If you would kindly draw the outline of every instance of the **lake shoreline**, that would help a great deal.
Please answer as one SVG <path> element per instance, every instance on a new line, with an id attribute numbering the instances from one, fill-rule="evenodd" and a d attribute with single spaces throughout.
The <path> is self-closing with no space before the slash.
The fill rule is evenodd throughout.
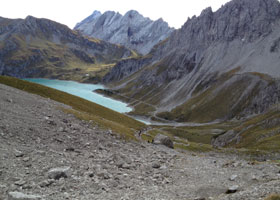
<path id="1" fill-rule="evenodd" d="M 35 83 L 39 84 L 52 88 L 80 97 L 108 108 L 117 112 L 122 113 L 126 113 L 131 111 L 132 109 L 127 103 L 123 102 L 107 97 L 104 96 L 95 92 L 93 91 L 97 89 L 102 89 L 106 88 L 103 85 L 99 84 L 92 84 L 76 82 L 77 81 L 65 80 L 50 79 L 42 78 L 26 78 L 22 80 L 24 80 Z"/>

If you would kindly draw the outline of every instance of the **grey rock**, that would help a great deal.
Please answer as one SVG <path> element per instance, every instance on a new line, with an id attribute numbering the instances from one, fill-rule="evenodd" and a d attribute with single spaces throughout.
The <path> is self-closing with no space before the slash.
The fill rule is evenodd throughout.
<path id="1" fill-rule="evenodd" d="M 94 178 L 94 172 L 90 172 L 89 171 L 88 176 L 92 178 L 93 176 Z"/>
<path id="2" fill-rule="evenodd" d="M 101 171 L 97 173 L 97 177 L 98 176 L 104 179 L 110 179 L 112 176 L 106 171 Z"/>
<path id="3" fill-rule="evenodd" d="M 160 144 L 168 147 L 173 149 L 174 147 L 173 141 L 170 139 L 170 137 L 160 134 L 157 134 L 154 139 L 153 143 L 158 145 Z"/>
<path id="4" fill-rule="evenodd" d="M 24 155 L 24 153 L 20 151 L 16 150 L 15 152 L 15 156 L 18 157 L 23 157 Z"/>
<path id="5" fill-rule="evenodd" d="M 228 179 L 231 181 L 235 181 L 237 179 L 238 175 L 233 175 Z"/>
<path id="6" fill-rule="evenodd" d="M 232 141 L 236 141 L 239 136 L 240 135 L 233 130 L 230 130 L 225 133 L 218 136 L 219 137 L 214 137 L 211 142 L 214 148 L 215 147 L 222 147 L 226 146 L 226 145 L 231 143 Z"/>
<path id="7" fill-rule="evenodd" d="M 81 22 L 76 25 L 74 29 L 81 31 L 83 34 L 97 38 L 116 44 L 120 44 L 125 46 L 129 48 L 137 50 L 140 54 L 145 54 L 149 53 L 153 46 L 160 42 L 164 40 L 172 33 L 174 29 L 169 27 L 168 24 L 161 19 L 154 21 L 144 17 L 136 11 L 132 10 L 128 12 L 123 16 L 120 14 L 115 12 L 109 11 L 102 14 L 98 11 L 96 11 L 90 16 L 85 19 Z"/>
<path id="8" fill-rule="evenodd" d="M 153 163 L 152 166 L 152 168 L 158 169 L 162 166 L 158 163 Z"/>
<path id="9" fill-rule="evenodd" d="M 54 183 L 54 180 L 52 179 L 47 179 L 49 180 L 45 180 L 39 183 L 39 186 L 42 187 L 47 187 Z"/>
<path id="10" fill-rule="evenodd" d="M 8 200 L 38 200 L 42 199 L 42 197 L 38 195 L 29 195 L 19 192 L 9 192 L 8 195 Z"/>
<path id="11" fill-rule="evenodd" d="M 14 184 L 18 186 L 22 186 L 26 184 L 26 181 L 22 180 L 18 180 L 20 181 L 16 181 Z"/>
<path id="12" fill-rule="evenodd" d="M 131 165 L 130 165 L 126 163 L 123 163 L 119 165 L 119 168 L 126 169 L 131 169 Z"/>
<path id="13" fill-rule="evenodd" d="M 237 192 L 237 191 L 239 188 L 239 186 L 238 185 L 234 185 L 234 186 L 229 187 L 226 192 L 226 194 L 229 194 Z"/>
<path id="14" fill-rule="evenodd" d="M 11 99 L 7 99 L 8 102 L 13 103 L 13 100 Z"/>
<path id="15" fill-rule="evenodd" d="M 59 129 L 59 132 L 65 132 L 65 129 L 63 127 L 59 127 L 58 131 Z"/>
<path id="16" fill-rule="evenodd" d="M 50 179 L 54 179 L 57 180 L 61 178 L 65 178 L 69 177 L 69 175 L 70 167 L 60 167 L 58 168 L 54 168 L 49 170 L 48 172 L 48 176 Z"/>
<path id="17" fill-rule="evenodd" d="M 25 157 L 22 159 L 24 162 L 28 162 L 30 159 L 30 157 Z"/>

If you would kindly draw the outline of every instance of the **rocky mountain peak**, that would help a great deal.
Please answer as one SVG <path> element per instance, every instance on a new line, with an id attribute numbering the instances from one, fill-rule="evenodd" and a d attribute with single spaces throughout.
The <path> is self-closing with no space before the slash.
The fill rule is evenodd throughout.
<path id="1" fill-rule="evenodd" d="M 36 18 L 30 15 L 29 15 L 24 19 L 27 21 L 32 21 L 36 20 Z"/>
<path id="2" fill-rule="evenodd" d="M 79 26 L 80 24 L 90 22 L 90 21 L 95 19 L 101 15 L 103 14 L 99 11 L 95 10 L 92 14 L 79 23 L 76 24 L 76 26 Z"/>
<path id="3" fill-rule="evenodd" d="M 127 47 L 135 50 L 142 54 L 147 54 L 151 50 L 154 45 L 168 37 L 173 31 L 173 29 L 169 27 L 167 23 L 160 19 L 156 21 L 153 21 L 143 16 L 138 12 L 134 10 L 130 10 L 124 15 L 112 11 L 108 11 L 101 15 L 98 15 L 94 18 L 90 16 L 81 22 L 76 25 L 74 29 L 81 31 L 83 34 L 104 40 L 112 43 L 119 44 L 123 45 Z"/>
<path id="4" fill-rule="evenodd" d="M 124 16 L 124 17 L 133 18 L 140 15 L 136 10 L 131 10 L 127 12 Z M 141 16 L 142 16 L 142 15 L 141 14 Z"/>
<path id="5" fill-rule="evenodd" d="M 170 40 L 169 44 L 173 46 L 175 45 L 180 47 L 178 48 L 185 48 L 187 47 L 192 50 L 206 48 L 211 43 L 221 41 L 226 41 L 241 40 L 244 42 L 252 42 L 263 36 L 265 36 L 272 32 L 274 22 L 280 18 L 280 3 L 276 0 L 233 0 L 223 6 L 214 13 L 210 7 L 202 11 L 200 16 L 195 16 L 187 20 L 185 24 L 173 35 L 174 39 Z M 177 44 L 174 44 L 175 40 Z"/>
<path id="6" fill-rule="evenodd" d="M 208 16 L 213 14 L 212 8 L 210 7 L 207 8 L 202 11 L 200 16 L 202 17 L 203 16 Z"/>
<path id="7" fill-rule="evenodd" d="M 95 10 L 92 14 L 91 17 L 94 18 L 95 18 L 101 15 L 102 13 L 99 11 Z"/>

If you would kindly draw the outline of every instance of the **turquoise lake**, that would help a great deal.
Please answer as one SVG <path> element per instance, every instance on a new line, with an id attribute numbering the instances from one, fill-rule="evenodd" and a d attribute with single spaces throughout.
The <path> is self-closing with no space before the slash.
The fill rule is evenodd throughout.
<path id="1" fill-rule="evenodd" d="M 125 103 L 105 97 L 101 95 L 94 92 L 93 91 L 97 89 L 103 89 L 105 88 L 101 85 L 80 83 L 72 81 L 54 80 L 38 78 L 32 78 L 28 79 L 23 79 L 25 80 L 43 85 L 49 87 L 80 97 L 108 108 L 118 112 L 123 113 L 130 112 L 132 109 Z"/>

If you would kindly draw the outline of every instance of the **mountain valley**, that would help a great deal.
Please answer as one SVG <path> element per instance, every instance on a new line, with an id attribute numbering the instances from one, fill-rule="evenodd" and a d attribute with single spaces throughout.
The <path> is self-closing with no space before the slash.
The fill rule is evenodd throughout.
<path id="1" fill-rule="evenodd" d="M 280 11 L 280 2 L 276 0 L 231 0 L 214 13 L 211 7 L 204 9 L 199 16 L 190 17 L 180 29 L 174 29 L 161 19 L 154 21 L 141 15 L 138 11 L 130 10 L 123 15 L 113 11 L 100 12 L 96 11 L 76 25 L 73 30 L 62 24 L 48 19 L 29 16 L 24 19 L 11 19 L 0 17 L 0 199 L 8 200 L 117 199 L 130 199 L 241 200 L 280 200 Z M 116 112 L 96 103 L 67 93 L 25 80 L 25 78 L 38 78 L 70 80 L 82 83 L 101 84 L 103 89 L 92 91 L 128 104 L 133 111 L 124 114 Z"/>

